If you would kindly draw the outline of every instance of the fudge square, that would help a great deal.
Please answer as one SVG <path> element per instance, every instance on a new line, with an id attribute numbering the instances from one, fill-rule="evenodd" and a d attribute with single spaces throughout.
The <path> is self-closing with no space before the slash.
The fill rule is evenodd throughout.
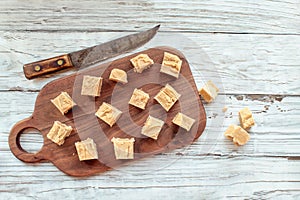
<path id="1" fill-rule="evenodd" d="M 116 159 L 133 159 L 134 157 L 134 143 L 135 139 L 133 138 L 117 138 L 113 137 L 111 140 L 112 143 L 113 141 L 115 155 Z"/>
<path id="2" fill-rule="evenodd" d="M 151 67 L 154 63 L 154 61 L 146 54 L 140 54 L 135 57 L 131 59 L 130 60 L 130 61 L 134 67 L 134 72 L 141 73 L 146 69 Z"/>
<path id="3" fill-rule="evenodd" d="M 142 132 L 140 133 L 151 138 L 155 140 L 157 140 L 159 134 L 165 122 L 157 118 L 153 117 L 149 115 L 143 127 L 142 128 Z"/>
<path id="4" fill-rule="evenodd" d="M 127 73 L 123 70 L 115 68 L 111 71 L 109 78 L 109 80 L 116 81 L 114 82 L 119 82 L 124 84 L 128 82 L 127 79 Z"/>
<path id="5" fill-rule="evenodd" d="M 62 93 L 55 98 L 50 100 L 63 115 L 65 114 L 71 109 L 75 106 L 76 106 L 76 104 L 72 99 L 67 92 L 60 92 Z"/>
<path id="6" fill-rule="evenodd" d="M 179 76 L 182 64 L 182 60 L 176 55 L 166 52 L 164 52 L 164 56 L 160 71 L 161 72 L 172 76 L 178 78 Z"/>
<path id="7" fill-rule="evenodd" d="M 83 81 L 82 86 L 81 95 L 92 96 L 97 97 L 95 96 L 100 96 L 101 89 L 102 85 L 103 78 L 102 77 L 98 77 L 86 75 L 86 76 L 83 77 Z"/>
<path id="8" fill-rule="evenodd" d="M 242 127 L 235 125 L 230 125 L 227 129 L 224 134 L 227 138 L 231 139 L 237 145 L 243 145 L 247 143 L 249 141 L 250 137 L 250 136 L 247 131 L 245 131 Z"/>
<path id="9" fill-rule="evenodd" d="M 140 89 L 137 89 L 135 88 L 133 93 L 130 99 L 129 104 L 144 110 L 148 101 L 150 97 L 149 94 L 145 92 Z"/>
<path id="10" fill-rule="evenodd" d="M 191 118 L 188 116 L 184 114 L 179 112 L 173 119 L 172 122 L 177 125 L 187 130 L 188 131 L 190 130 L 195 121 L 193 118 Z"/>
<path id="11" fill-rule="evenodd" d="M 243 108 L 243 109 L 239 111 L 239 117 L 240 123 L 243 129 L 244 128 L 246 130 L 250 129 L 254 124 L 255 124 L 254 119 L 252 115 L 252 113 L 248 107 L 247 107 Z"/>
<path id="12" fill-rule="evenodd" d="M 80 161 L 96 159 L 98 159 L 98 155 L 97 148 L 95 143 L 92 138 L 87 138 L 87 139 L 80 142 L 76 142 L 75 145 L 78 155 Z"/>
<path id="13" fill-rule="evenodd" d="M 173 105 L 174 105 L 181 95 L 178 93 L 177 93 L 175 89 L 168 84 L 163 88 L 162 88 L 154 98 L 167 112 L 170 110 Z"/>
<path id="14" fill-rule="evenodd" d="M 213 101 L 216 97 L 218 94 L 219 90 L 212 81 L 208 81 L 199 91 L 199 93 L 207 103 L 209 103 Z"/>
<path id="15" fill-rule="evenodd" d="M 106 123 L 111 127 L 113 126 L 120 117 L 122 113 L 121 111 L 109 104 L 105 102 L 103 102 L 101 106 L 100 106 L 98 110 L 95 114 L 95 115 Z"/>
<path id="16" fill-rule="evenodd" d="M 68 137 L 71 133 L 73 129 L 72 127 L 62 123 L 58 121 L 55 121 L 52 127 L 46 137 L 55 143 L 60 146 L 61 145 L 64 143 L 66 137 Z"/>

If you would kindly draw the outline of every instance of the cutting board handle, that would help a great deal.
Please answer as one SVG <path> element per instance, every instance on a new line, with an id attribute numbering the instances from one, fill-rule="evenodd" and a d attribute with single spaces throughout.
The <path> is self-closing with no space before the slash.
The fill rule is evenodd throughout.
<path id="1" fill-rule="evenodd" d="M 29 117 L 17 123 L 12 129 L 9 136 L 9 145 L 12 152 L 18 159 L 24 162 L 32 163 L 39 162 L 45 159 L 42 157 L 42 153 L 41 153 L 43 148 L 39 151 L 35 153 L 29 153 L 23 149 L 20 143 L 20 137 L 23 131 L 28 128 L 33 128 L 39 130 L 34 126 L 32 117 Z"/>

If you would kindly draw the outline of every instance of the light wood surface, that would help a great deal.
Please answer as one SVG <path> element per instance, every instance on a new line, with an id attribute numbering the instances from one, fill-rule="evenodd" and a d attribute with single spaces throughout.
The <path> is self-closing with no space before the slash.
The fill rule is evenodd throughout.
<path id="1" fill-rule="evenodd" d="M 55 197 L 74 199 L 79 197 L 109 199 L 246 199 L 300 199 L 300 81 L 299 77 L 300 71 L 300 2 L 296 0 L 244 1 L 240 0 L 222 1 L 178 1 L 174 0 L 124 1 L 106 1 L 86 0 L 78 2 L 69 0 L 61 1 L 11 1 L 5 0 L 0 2 L 0 134 L 0 198 L 5 199 L 48 199 Z M 198 87 L 211 78 L 221 89 L 221 93 L 213 104 L 204 104 L 207 114 L 207 126 L 202 136 L 192 145 L 186 148 L 148 158 L 112 171 L 86 178 L 75 178 L 67 176 L 50 163 L 27 164 L 20 161 L 13 156 L 8 147 L 8 134 L 13 125 L 18 121 L 31 115 L 38 92 L 47 83 L 72 72 L 61 73 L 51 77 L 29 81 L 23 76 L 22 64 L 68 52 L 109 40 L 137 31 L 145 30 L 159 23 L 161 24 L 160 33 L 149 43 L 136 51 L 159 45 L 168 45 L 180 49 L 188 58 Z M 238 123 L 237 111 L 245 106 L 249 107 L 253 112 L 257 124 L 250 130 L 251 140 L 244 147 L 237 147 L 222 135 L 229 124 Z M 23 147 L 27 150 L 38 150 L 41 145 L 41 137 L 23 134 L 21 139 Z M 229 107 L 226 113 L 221 112 L 224 106 Z"/>

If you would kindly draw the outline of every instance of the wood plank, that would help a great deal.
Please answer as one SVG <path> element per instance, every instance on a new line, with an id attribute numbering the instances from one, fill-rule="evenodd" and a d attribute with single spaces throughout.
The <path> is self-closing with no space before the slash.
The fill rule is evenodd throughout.
<path id="1" fill-rule="evenodd" d="M 300 79 L 298 78 L 300 61 L 299 62 L 300 52 L 299 48 L 300 42 L 300 36 L 272 35 L 223 34 L 159 33 L 153 40 L 137 51 L 156 46 L 167 45 L 180 49 L 186 56 L 190 63 L 198 86 L 201 87 L 205 80 L 212 79 L 221 89 L 221 93 L 248 94 L 277 94 L 300 95 Z M 0 70 L 0 90 L 40 90 L 47 82 L 71 73 L 71 72 L 61 74 L 45 79 L 41 79 L 29 81 L 24 77 L 22 70 L 22 64 L 72 51 L 102 42 L 108 41 L 119 36 L 128 34 L 128 32 L 120 33 L 107 32 L 103 33 L 97 32 L 88 33 L 84 32 L 59 33 L 11 32 L 1 32 L 2 38 L 0 49 L 0 63 L 2 63 Z"/>
<path id="2" fill-rule="evenodd" d="M 243 158 L 237 157 L 231 158 L 225 157 L 221 158 L 211 157 L 189 157 L 177 155 L 161 155 L 154 158 L 144 160 L 118 170 L 109 171 L 103 174 L 85 178 L 76 179 L 64 175 L 49 163 L 45 163 L 36 165 L 25 165 L 14 159 L 8 159 L 8 162 L 0 162 L 1 172 L 1 181 L 0 185 L 1 197 L 11 197 L 9 196 L 38 199 L 56 195 L 55 196 L 70 198 L 83 195 L 87 198 L 94 198 L 95 195 L 104 199 L 116 198 L 119 199 L 135 199 L 145 197 L 170 199 L 179 198 L 199 199 L 199 196 L 211 199 L 233 198 L 244 199 L 258 198 L 262 199 L 278 197 L 295 199 L 299 198 L 300 190 L 299 188 L 300 176 L 299 170 L 300 162 L 290 161 L 280 158 Z"/>
<path id="3" fill-rule="evenodd" d="M 165 0 L 136 1 L 132 0 L 128 1 L 119 0 L 119 1 L 108 0 L 104 1 L 88 0 L 77 2 L 70 0 L 36 2 L 32 0 L 24 2 L 15 0 L 2 0 L 0 3 L 0 30 L 8 31 L 6 30 L 65 31 L 75 30 L 84 31 L 104 31 L 108 30 L 121 31 L 133 30 L 135 31 L 141 27 L 150 27 L 159 23 L 163 26 L 162 31 L 187 31 L 198 32 L 259 33 L 300 34 L 299 23 L 299 1 L 295 0 L 269 1 L 263 1 L 257 0 L 249 1 L 237 0 L 225 1 L 209 0 L 201 1 L 191 0 L 187 1 Z"/>
<path id="4" fill-rule="evenodd" d="M 248 95 L 244 96 L 228 95 L 220 95 L 213 104 L 204 104 L 207 115 L 207 123 L 206 128 L 202 136 L 193 144 L 188 148 L 182 149 L 179 153 L 186 156 L 212 155 L 228 157 L 232 156 L 261 157 L 299 157 L 300 153 L 299 144 L 300 146 L 299 125 L 298 121 L 300 114 L 300 108 L 299 97 L 288 96 L 286 97 L 278 97 L 258 95 Z M 28 117 L 32 114 L 37 93 L 11 92 L 1 92 L 0 107 L 1 110 L 0 117 L 5 125 L 0 127 L 0 142 L 0 146 L 5 152 L 9 152 L 7 140 L 10 129 L 16 122 Z M 250 131 L 251 139 L 247 145 L 240 147 L 235 146 L 232 142 L 224 137 L 223 133 L 230 124 L 238 124 L 238 111 L 247 105 L 253 112 L 256 124 Z M 41 141 L 32 136 L 24 140 L 31 148 L 41 146 Z M 229 107 L 226 113 L 221 112 L 224 106 Z M 10 153 L 6 155 L 10 157 Z"/>

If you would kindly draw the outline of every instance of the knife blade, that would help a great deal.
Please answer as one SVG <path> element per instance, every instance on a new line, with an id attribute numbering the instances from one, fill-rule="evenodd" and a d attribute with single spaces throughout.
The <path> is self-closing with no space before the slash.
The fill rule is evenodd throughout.
<path id="1" fill-rule="evenodd" d="M 31 63 L 25 64 L 23 67 L 24 74 L 27 79 L 31 79 L 39 77 L 43 75 L 69 68 L 84 68 L 97 63 L 105 60 L 119 55 L 125 53 L 129 52 L 141 46 L 146 43 L 153 38 L 159 29 L 160 25 L 158 25 L 150 29 L 142 32 L 129 35 L 104 43 L 90 47 L 81 50 L 66 54 Z"/>

